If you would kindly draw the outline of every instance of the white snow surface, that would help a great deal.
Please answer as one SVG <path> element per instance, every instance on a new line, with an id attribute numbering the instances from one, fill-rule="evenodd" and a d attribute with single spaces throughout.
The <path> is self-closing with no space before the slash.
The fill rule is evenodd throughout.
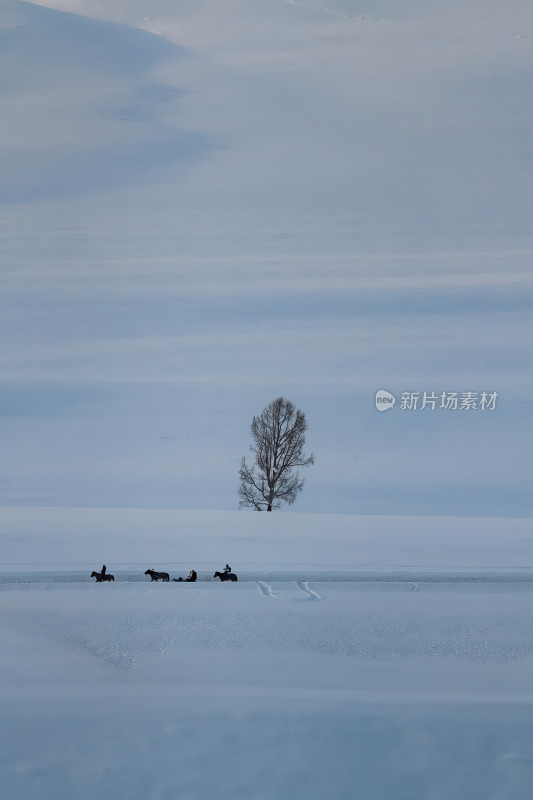
<path id="1" fill-rule="evenodd" d="M 266 0 L 44 0 L 39 4 L 0 0 L 0 167 L 0 310 L 1 330 L 0 371 L 1 505 L 236 509 L 239 463 L 248 450 L 250 421 L 270 400 L 284 394 L 307 414 L 307 447 L 316 456 L 296 511 L 525 517 L 531 514 L 531 473 L 527 431 L 531 431 L 531 201 L 531 38 L 515 39 L 533 25 L 533 5 L 525 0 L 452 0 L 446 3 L 340 0 L 324 3 Z M 499 392 L 497 409 L 486 413 L 429 411 L 376 413 L 373 396 L 380 387 L 393 392 Z"/>
<path id="2" fill-rule="evenodd" d="M 397 577 L 405 580 L 504 577 L 515 580 L 533 575 L 533 538 L 530 519 L 510 518 L 411 517 L 310 514 L 142 509 L 46 508 L 0 507 L 0 541 L 2 556 L 0 574 L 27 579 L 30 573 L 39 577 L 51 572 L 80 579 L 105 562 L 110 572 L 117 573 L 117 579 L 134 580 L 148 568 L 186 574 L 195 567 L 201 579 L 211 578 L 213 572 L 229 562 L 242 579 L 259 580 L 307 579 L 344 580 Z"/>
<path id="3" fill-rule="evenodd" d="M 533 775 L 531 456 L 532 151 L 531 54 L 533 7 L 529 0 L 452 0 L 446 3 L 382 0 L 42 0 L 40 4 L 0 0 L 0 336 L 0 438 L 3 446 L 0 479 L 0 788 L 8 800 L 195 800 L 209 796 L 247 800 L 473 800 L 530 800 Z M 236 513 L 239 462 L 248 449 L 251 417 L 281 394 L 305 411 L 315 463 L 292 513 Z M 491 413 L 376 412 L 372 398 L 380 387 L 389 391 L 497 391 L 498 407 Z M 183 576 L 196 567 L 198 584 L 151 584 L 143 572 L 149 567 Z M 105 562 L 116 583 L 96 586 L 88 576 Z M 240 580 L 222 585 L 211 576 L 229 561 Z"/>
<path id="4" fill-rule="evenodd" d="M 91 509 L 15 509 L 1 509 L 0 622 L 0 768 L 3 796 L 22 800 L 149 799 L 194 800 L 213 794 L 223 798 L 262 799 L 376 798 L 526 800 L 530 795 L 533 711 L 533 543 L 528 520 L 367 517 L 303 514 Z M 193 566 L 199 571 L 198 583 L 152 583 L 142 574 L 147 566 L 183 575 Z M 93 584 L 87 575 L 104 561 L 116 577 L 115 584 Z M 209 578 L 228 561 L 240 577 L 237 583 L 220 583 Z"/>

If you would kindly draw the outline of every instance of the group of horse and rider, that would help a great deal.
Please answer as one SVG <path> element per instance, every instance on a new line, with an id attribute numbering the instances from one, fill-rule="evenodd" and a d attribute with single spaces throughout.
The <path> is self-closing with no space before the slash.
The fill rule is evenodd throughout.
<path id="1" fill-rule="evenodd" d="M 223 582 L 228 581 L 234 582 L 238 580 L 236 574 L 232 572 L 231 565 L 227 564 L 222 572 L 218 571 L 213 575 L 213 579 L 218 578 Z M 97 583 L 104 582 L 114 582 L 114 575 L 107 572 L 105 563 L 100 572 L 92 571 L 91 578 L 95 578 Z M 164 582 L 170 582 L 170 577 L 168 572 L 159 572 L 152 569 L 147 569 L 144 574 L 150 577 L 152 582 L 156 582 L 160 580 Z M 185 580 L 181 577 L 172 579 L 173 582 L 197 582 L 197 572 L 192 568 Z"/>

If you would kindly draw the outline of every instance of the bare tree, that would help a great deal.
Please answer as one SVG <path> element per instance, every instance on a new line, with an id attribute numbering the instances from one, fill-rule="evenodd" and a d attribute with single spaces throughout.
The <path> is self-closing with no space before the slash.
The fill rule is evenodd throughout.
<path id="1" fill-rule="evenodd" d="M 255 464 L 248 466 L 244 456 L 241 463 L 240 474 L 241 483 L 239 491 L 239 507 L 252 507 L 259 511 L 279 508 L 282 501 L 290 505 L 294 502 L 304 483 L 300 477 L 296 468 L 313 464 L 315 459 L 312 454 L 307 458 L 303 453 L 307 425 L 304 413 L 283 397 L 279 397 L 268 404 L 259 416 L 253 418 L 251 429 L 253 441 L 250 448 L 255 458 Z"/>

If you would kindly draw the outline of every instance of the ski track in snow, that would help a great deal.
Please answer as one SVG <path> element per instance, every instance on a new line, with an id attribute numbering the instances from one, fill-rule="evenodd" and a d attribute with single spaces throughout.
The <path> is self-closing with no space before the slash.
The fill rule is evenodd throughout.
<path id="1" fill-rule="evenodd" d="M 280 590 L 273 589 L 271 585 L 265 581 L 256 581 L 260 594 L 264 597 L 275 597 L 279 598 L 281 594 Z M 310 600 L 322 600 L 322 597 L 314 589 L 310 589 L 307 581 L 296 581 L 296 584 L 308 598 Z M 289 597 L 293 600 L 299 598 Z"/>
<path id="2" fill-rule="evenodd" d="M 323 600 L 322 596 L 314 590 L 310 588 L 307 581 L 298 581 L 298 585 L 301 590 L 308 596 L 310 600 Z"/>
<path id="3" fill-rule="evenodd" d="M 263 581 L 256 581 L 260 592 L 263 597 L 278 597 L 278 592 L 272 589 L 272 587 L 267 583 Z"/>

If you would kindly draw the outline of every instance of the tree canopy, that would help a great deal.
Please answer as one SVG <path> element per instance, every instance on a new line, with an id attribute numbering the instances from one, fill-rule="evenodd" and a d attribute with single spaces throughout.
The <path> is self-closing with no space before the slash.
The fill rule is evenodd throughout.
<path id="1" fill-rule="evenodd" d="M 252 507 L 259 511 L 279 508 L 282 502 L 292 505 L 305 482 L 300 478 L 297 468 L 307 466 L 314 463 L 314 455 L 304 456 L 305 436 L 307 425 L 304 413 L 283 397 L 279 397 L 268 404 L 259 416 L 254 416 L 251 426 L 252 442 L 250 449 L 254 456 L 254 462 L 250 467 L 243 456 L 240 469 L 241 482 L 239 491 L 240 507 Z"/>

